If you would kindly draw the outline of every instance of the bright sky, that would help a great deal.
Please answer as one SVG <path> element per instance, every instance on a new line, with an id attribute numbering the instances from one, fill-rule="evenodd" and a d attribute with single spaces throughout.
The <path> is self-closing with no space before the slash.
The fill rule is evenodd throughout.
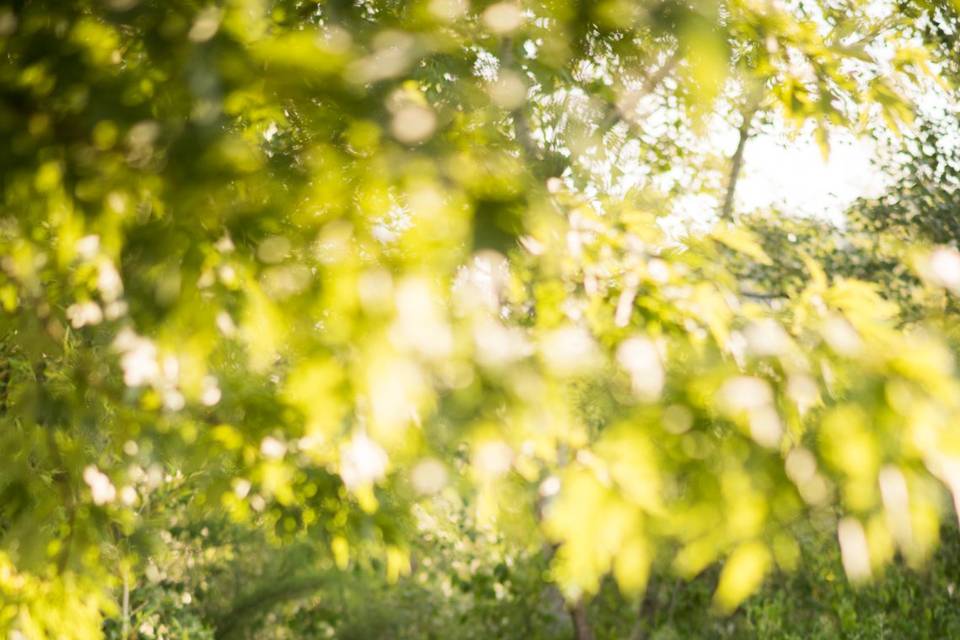
<path id="1" fill-rule="evenodd" d="M 876 155 L 876 145 L 868 139 L 858 139 L 849 134 L 836 133 L 831 141 L 831 154 L 825 161 L 818 145 L 808 136 L 801 135 L 790 141 L 787 136 L 764 133 L 749 140 L 745 150 L 745 162 L 737 193 L 737 210 L 745 211 L 772 206 L 792 214 L 826 217 L 836 221 L 842 220 L 843 211 L 859 197 L 880 195 L 887 177 L 870 163 Z"/>
<path id="2" fill-rule="evenodd" d="M 818 217 L 842 224 L 845 213 L 858 198 L 879 196 L 893 179 L 874 163 L 883 155 L 876 142 L 868 137 L 858 137 L 849 131 L 837 128 L 830 131 L 830 155 L 825 159 L 814 139 L 812 125 L 789 135 L 790 127 L 775 117 L 748 139 L 736 192 L 735 211 L 743 213 L 772 208 L 790 215 Z M 701 190 L 695 178 L 680 170 L 653 177 L 655 187 L 659 177 L 662 189 L 678 185 L 687 186 L 686 192 L 674 197 L 671 215 L 660 218 L 660 224 L 672 235 L 680 236 L 693 229 L 709 227 L 715 220 L 720 204 L 716 195 L 708 195 Z M 953 96 L 931 79 L 904 88 L 926 118 L 936 120 L 956 111 Z M 729 160 L 737 145 L 738 133 L 735 127 L 718 117 L 704 139 L 689 142 L 700 153 L 719 152 Z M 650 171 L 642 161 L 617 166 L 623 177 L 608 190 L 625 191 L 650 179 Z M 882 65 L 892 57 L 893 49 L 882 40 L 870 46 L 871 55 Z M 872 0 L 867 10 L 879 17 L 890 14 L 894 9 L 891 0 Z M 669 120 L 670 111 L 644 113 L 644 127 L 656 128 L 658 114 Z M 825 30 L 830 30 L 825 22 L 814 17 L 814 21 Z M 883 136 L 883 122 L 874 122 Z M 721 169 L 724 184 L 728 169 Z M 931 63 L 934 73 L 938 73 L 936 65 Z M 955 143 L 960 146 L 960 135 Z M 786 0 L 791 3 L 803 0 Z"/>
<path id="3" fill-rule="evenodd" d="M 841 224 L 848 208 L 857 198 L 879 196 L 890 178 L 873 165 L 871 160 L 877 157 L 877 145 L 869 138 L 858 138 L 849 132 L 838 130 L 831 132 L 831 152 L 826 160 L 811 133 L 804 131 L 789 137 L 786 127 L 778 126 L 751 136 L 745 149 L 744 163 L 737 186 L 735 210 L 743 213 L 771 208 L 792 215 L 819 217 Z M 713 223 L 720 203 L 712 196 L 692 193 L 675 199 L 673 215 L 661 219 L 661 225 L 670 234 L 680 236 L 691 228 L 707 228 Z M 736 131 L 732 127 L 728 130 L 715 132 L 714 145 L 727 149 L 726 158 L 730 157 L 736 145 Z"/>
<path id="4" fill-rule="evenodd" d="M 825 160 L 811 133 L 803 132 L 790 139 L 781 125 L 750 138 L 745 149 L 745 161 L 737 193 L 737 211 L 744 211 L 773 206 L 785 212 L 802 215 L 823 216 L 836 221 L 842 220 L 844 210 L 859 197 L 874 197 L 882 193 L 891 178 L 870 162 L 879 156 L 877 144 L 868 137 L 858 138 L 848 131 L 837 129 L 831 131 L 829 159 Z M 955 117 L 957 108 L 954 97 L 944 88 L 929 80 L 913 90 L 912 97 L 924 118 L 934 121 Z M 953 148 L 960 144 L 960 135 L 948 135 L 938 142 L 938 146 Z M 735 137 L 723 142 L 732 152 L 736 144 Z"/>
<path id="5" fill-rule="evenodd" d="M 772 206 L 788 213 L 825 217 L 837 221 L 842 220 L 844 210 L 859 197 L 873 197 L 881 194 L 889 178 L 870 161 L 877 156 L 877 145 L 868 138 L 857 138 L 849 132 L 838 130 L 831 131 L 831 154 L 825 161 L 810 132 L 805 132 L 789 140 L 782 125 L 775 128 L 775 133 L 764 133 L 750 138 L 745 151 L 745 162 L 736 198 L 737 211 L 745 211 Z M 934 120 L 955 112 L 954 98 L 947 89 L 929 79 L 907 90 L 921 113 Z M 876 17 L 888 15 L 895 10 L 891 0 L 873 0 L 867 10 Z M 880 40 L 870 47 L 871 54 L 878 60 L 889 60 L 893 50 Z M 937 64 L 931 64 L 934 74 L 940 73 Z M 729 144 L 732 153 L 737 140 L 732 140 Z"/>

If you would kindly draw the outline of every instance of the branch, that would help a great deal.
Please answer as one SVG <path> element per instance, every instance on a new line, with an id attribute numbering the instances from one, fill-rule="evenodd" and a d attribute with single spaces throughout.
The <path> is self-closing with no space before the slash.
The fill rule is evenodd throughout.
<path id="1" fill-rule="evenodd" d="M 67 531 L 62 542 L 62 546 L 58 554 L 56 565 L 58 575 L 62 575 L 66 570 L 68 566 L 75 532 L 77 507 L 73 489 L 70 471 L 61 453 L 56 437 L 56 427 L 47 413 L 37 416 L 37 423 L 45 434 L 47 454 L 53 466 L 51 477 L 59 489 L 63 506 L 66 512 Z M 41 359 L 34 367 L 34 374 L 41 406 L 45 404 L 50 404 L 52 399 L 48 397 L 46 369 L 46 362 Z"/>
<path id="2" fill-rule="evenodd" d="M 541 157 L 540 150 L 531 137 L 529 123 L 522 105 L 514 109 L 509 113 L 514 126 L 515 135 L 528 161 L 539 161 Z M 514 62 L 513 47 L 513 42 L 512 38 L 507 37 L 502 40 L 500 56 L 500 70 L 513 66 Z"/>
<path id="3" fill-rule="evenodd" d="M 641 87 L 639 97 L 641 97 L 651 94 L 670 73 L 682 59 L 681 49 L 677 47 L 658 69 L 646 77 Z M 632 130 L 637 124 L 625 117 L 615 105 L 608 103 L 609 108 L 609 112 L 601 126 L 601 130 L 606 131 L 621 122 L 626 123 Z"/>
<path id="4" fill-rule="evenodd" d="M 680 61 L 682 57 L 681 48 L 678 46 L 664 62 L 654 73 L 647 77 L 643 85 L 643 90 L 644 94 L 652 93 Z"/>
<path id="5" fill-rule="evenodd" d="M 126 640 L 130 637 L 130 589 L 128 571 L 122 570 L 123 577 L 122 606 L 121 639 Z"/>
<path id="6" fill-rule="evenodd" d="M 0 361 L 0 417 L 7 415 L 9 405 L 9 393 L 11 377 L 11 355 L 4 349 L 0 354 L 3 358 Z"/>
<path id="7" fill-rule="evenodd" d="M 520 144 L 528 160 L 540 160 L 540 151 L 530 135 L 530 129 L 528 121 L 522 107 L 510 111 L 510 115 L 513 121 L 516 138 Z"/>
<path id="8" fill-rule="evenodd" d="M 786 299 L 789 297 L 786 293 L 780 292 L 754 292 L 745 290 L 741 290 L 739 294 L 744 297 L 763 300 Z"/>
<path id="9" fill-rule="evenodd" d="M 256 590 L 234 603 L 230 610 L 219 617 L 215 624 L 215 637 L 219 640 L 230 638 L 239 631 L 246 629 L 248 623 L 258 615 L 267 612 L 278 604 L 306 597 L 328 585 L 335 579 L 328 574 L 318 574 L 294 578 L 278 584 L 273 580 L 261 589 Z"/>

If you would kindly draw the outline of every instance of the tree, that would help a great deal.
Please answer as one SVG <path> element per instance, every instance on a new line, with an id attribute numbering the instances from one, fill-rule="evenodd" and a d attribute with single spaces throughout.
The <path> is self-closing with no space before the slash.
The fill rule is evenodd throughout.
<path id="1" fill-rule="evenodd" d="M 391 581 L 410 571 L 414 507 L 448 484 L 470 499 L 479 517 L 526 550 L 550 549 L 552 577 L 578 614 L 609 572 L 627 594 L 640 594 L 653 571 L 691 577 L 722 561 L 715 606 L 729 612 L 758 587 L 771 568 L 796 566 L 798 528 L 814 513 L 837 523 L 844 567 L 852 580 L 866 579 L 898 551 L 917 564 L 933 550 L 946 489 L 956 488 L 956 381 L 948 349 L 936 337 L 896 326 L 893 309 L 866 283 L 827 276 L 814 260 L 806 262 L 807 281 L 779 311 L 751 300 L 725 261 L 730 249 L 760 264 L 771 260 L 749 232 L 730 222 L 677 244 L 657 227 L 688 175 L 719 204 L 736 183 L 737 169 L 696 143 L 708 127 L 743 110 L 741 154 L 755 113 L 777 110 L 822 132 L 879 114 L 895 125 L 912 114 L 897 85 L 925 74 L 928 52 L 912 45 L 912 13 L 928 3 L 902 3 L 880 18 L 863 2 L 655 2 L 363 2 L 235 1 L 199 8 L 193 2 L 19 2 L 0 13 L 0 129 L 10 148 L 0 158 L 4 392 L 0 448 L 10 453 L 0 474 L 0 627 L 31 637 L 99 637 L 103 614 L 121 616 L 121 634 L 129 633 L 129 593 L 170 528 L 222 513 L 268 540 L 311 555 L 323 548 L 342 570 L 375 549 Z M 620 197 L 628 163 L 647 176 Z M 895 50 L 890 62 L 875 60 L 869 45 L 882 40 Z M 172 487 L 189 495 L 182 509 L 169 504 Z"/>

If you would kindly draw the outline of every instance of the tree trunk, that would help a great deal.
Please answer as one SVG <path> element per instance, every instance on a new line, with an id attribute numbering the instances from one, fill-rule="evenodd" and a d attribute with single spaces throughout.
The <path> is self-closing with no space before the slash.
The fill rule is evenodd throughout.
<path id="1" fill-rule="evenodd" d="M 568 606 L 568 610 L 570 614 L 573 625 L 575 640 L 596 640 L 588 619 L 586 602 L 582 596 L 574 603 Z"/>
<path id="2" fill-rule="evenodd" d="M 748 98 L 748 102 L 742 114 L 742 122 L 738 132 L 738 144 L 732 158 L 725 196 L 720 215 L 723 220 L 732 220 L 733 214 L 734 199 L 737 185 L 742 168 L 746 143 L 750 137 L 753 120 L 759 108 L 762 98 L 762 88 L 755 88 L 753 94 Z"/>

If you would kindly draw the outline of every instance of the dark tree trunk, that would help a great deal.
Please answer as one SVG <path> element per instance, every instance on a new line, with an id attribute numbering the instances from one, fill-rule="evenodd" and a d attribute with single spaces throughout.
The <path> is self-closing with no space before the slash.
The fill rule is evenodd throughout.
<path id="1" fill-rule="evenodd" d="M 588 619 L 586 601 L 582 597 L 567 607 L 570 614 L 573 625 L 575 640 L 596 640 Z"/>
<path id="2" fill-rule="evenodd" d="M 648 640 L 657 625 L 660 611 L 660 596 L 662 580 L 653 575 L 649 580 L 638 608 L 637 618 L 629 636 L 629 640 Z"/>

